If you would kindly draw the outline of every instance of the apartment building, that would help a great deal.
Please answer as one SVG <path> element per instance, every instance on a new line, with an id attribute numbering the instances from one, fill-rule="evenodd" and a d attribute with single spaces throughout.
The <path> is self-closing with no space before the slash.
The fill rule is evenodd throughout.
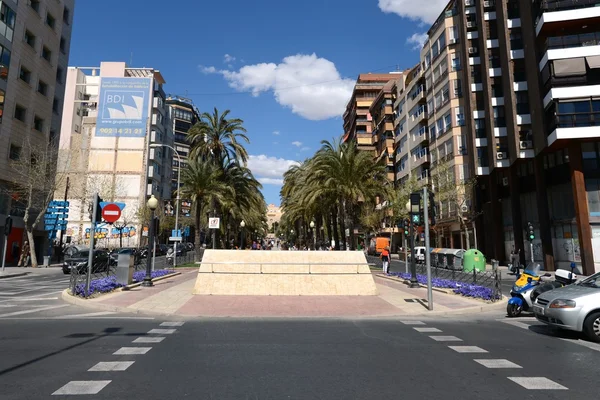
<path id="1" fill-rule="evenodd" d="M 23 246 L 25 204 L 11 194 L 11 178 L 14 174 L 11 167 L 12 162 L 28 157 L 28 143 L 39 143 L 51 141 L 60 135 L 61 107 L 65 89 L 65 75 L 68 62 L 75 0 L 37 1 L 2 0 L 0 4 L 0 204 L 0 224 L 4 224 L 7 214 L 13 218 L 13 228 L 8 240 L 7 261 L 12 261 L 11 250 L 12 245 Z M 37 257 L 41 260 L 46 238 L 43 226 L 37 226 L 35 232 Z M 4 243 L 4 230 L 0 228 L 0 243 Z"/>
<path id="2" fill-rule="evenodd" d="M 376 145 L 376 139 L 373 134 L 373 126 L 372 117 L 370 113 L 370 108 L 373 102 L 378 96 L 380 92 L 389 81 L 400 79 L 401 72 L 397 73 L 379 74 L 374 74 L 368 73 L 359 75 L 350 100 L 343 115 L 344 123 L 344 132 L 343 141 L 356 141 L 359 149 L 370 152 L 375 159 L 378 155 Z"/>
<path id="3" fill-rule="evenodd" d="M 102 225 L 94 232 L 100 246 L 113 247 L 118 246 L 120 233 L 116 225 L 125 225 L 123 246 L 140 246 L 144 230 L 141 220 L 141 211 L 152 194 L 162 202 L 171 199 L 173 150 L 162 145 L 174 146 L 172 125 L 163 85 L 165 81 L 160 72 L 152 68 L 130 68 L 123 62 L 102 62 L 99 67 L 68 67 L 66 79 L 66 87 L 60 141 L 60 165 L 67 168 L 70 184 L 67 197 L 71 207 L 67 228 L 67 236 L 75 243 L 88 243 L 90 236 L 90 201 L 96 191 L 106 201 L 123 203 L 122 217 L 114 226 Z M 59 188 L 58 192 L 63 193 L 65 188 Z"/>
<path id="4" fill-rule="evenodd" d="M 388 179 L 393 182 L 395 177 L 394 166 L 394 145 L 395 141 L 394 124 L 395 116 L 393 107 L 397 94 L 397 87 L 400 83 L 402 75 L 397 78 L 389 81 L 382 88 L 369 109 L 369 113 L 371 120 L 371 141 L 375 151 L 376 161 L 385 163 L 387 172 Z"/>
<path id="5" fill-rule="evenodd" d="M 199 111 L 194 105 L 192 100 L 181 96 L 170 96 L 166 99 L 166 103 L 169 108 L 170 117 L 172 122 L 172 128 L 174 135 L 174 145 L 181 158 L 182 167 L 185 167 L 190 151 L 190 145 L 187 136 L 190 129 L 200 120 Z M 173 175 L 171 189 L 173 193 L 177 189 L 177 173 L 180 167 L 176 156 L 173 159 Z"/>

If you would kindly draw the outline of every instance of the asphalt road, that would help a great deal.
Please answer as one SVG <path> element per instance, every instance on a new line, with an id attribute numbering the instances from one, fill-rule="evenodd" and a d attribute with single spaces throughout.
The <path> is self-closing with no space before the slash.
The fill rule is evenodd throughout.
<path id="1" fill-rule="evenodd" d="M 553 332 L 531 321 L 515 326 L 492 318 L 457 321 L 447 318 L 404 321 L 342 320 L 196 320 L 172 327 L 159 326 L 167 320 L 91 319 L 0 321 L 0 391 L 3 399 L 79 398 L 83 396 L 59 394 L 89 390 L 98 393 L 92 399 L 140 398 L 145 399 L 438 399 L 593 399 L 598 395 L 594 384 L 600 359 L 600 346 L 587 343 L 588 347 L 553 336 Z M 114 352 L 127 352 L 127 347 L 144 348 L 145 354 L 119 355 Z M 477 346 L 483 353 L 464 353 L 465 349 L 449 346 Z M 134 343 L 150 338 L 160 343 Z M 150 333 L 151 329 L 176 329 Z M 89 369 L 112 369 L 123 370 L 93 371 Z"/>

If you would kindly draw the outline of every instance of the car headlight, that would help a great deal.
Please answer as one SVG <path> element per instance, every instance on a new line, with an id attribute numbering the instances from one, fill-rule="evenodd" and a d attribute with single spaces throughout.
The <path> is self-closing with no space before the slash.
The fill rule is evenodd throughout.
<path id="1" fill-rule="evenodd" d="M 573 308 L 576 306 L 576 302 L 572 300 L 569 300 L 557 299 L 553 301 L 552 301 L 549 307 L 550 308 Z"/>

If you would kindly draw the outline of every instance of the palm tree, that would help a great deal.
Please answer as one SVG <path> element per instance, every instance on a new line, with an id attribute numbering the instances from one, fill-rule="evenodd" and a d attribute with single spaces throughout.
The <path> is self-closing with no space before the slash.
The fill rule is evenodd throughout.
<path id="1" fill-rule="evenodd" d="M 207 205 L 216 202 L 223 202 L 229 197 L 233 197 L 234 192 L 232 188 L 225 182 L 222 169 L 213 163 L 200 159 L 195 160 L 191 159 L 188 163 L 187 167 L 182 171 L 182 179 L 181 196 L 190 199 L 194 205 L 195 231 L 195 245 L 198 250 L 201 246 L 200 234 L 204 214 L 207 209 Z M 196 261 L 200 261 L 200 252 L 196 252 Z"/>
<path id="2" fill-rule="evenodd" d="M 203 158 L 212 160 L 217 164 L 221 166 L 225 166 L 233 162 L 241 162 L 244 166 L 247 162 L 248 154 L 241 141 L 250 142 L 245 133 L 247 132 L 243 125 L 243 120 L 237 118 L 231 119 L 226 119 L 231 110 L 225 110 L 221 115 L 215 107 L 212 114 L 206 112 L 201 115 L 200 121 L 193 126 L 188 132 L 187 137 L 191 145 L 190 158 Z"/>

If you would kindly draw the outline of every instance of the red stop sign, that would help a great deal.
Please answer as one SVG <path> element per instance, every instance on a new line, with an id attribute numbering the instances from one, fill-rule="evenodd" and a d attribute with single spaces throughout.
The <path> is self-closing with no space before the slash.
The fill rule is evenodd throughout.
<path id="1" fill-rule="evenodd" d="M 102 217 L 105 221 L 109 223 L 113 223 L 115 222 L 120 218 L 121 214 L 121 210 L 118 205 L 117 205 L 113 203 L 109 203 L 104 206 L 102 210 Z"/>

